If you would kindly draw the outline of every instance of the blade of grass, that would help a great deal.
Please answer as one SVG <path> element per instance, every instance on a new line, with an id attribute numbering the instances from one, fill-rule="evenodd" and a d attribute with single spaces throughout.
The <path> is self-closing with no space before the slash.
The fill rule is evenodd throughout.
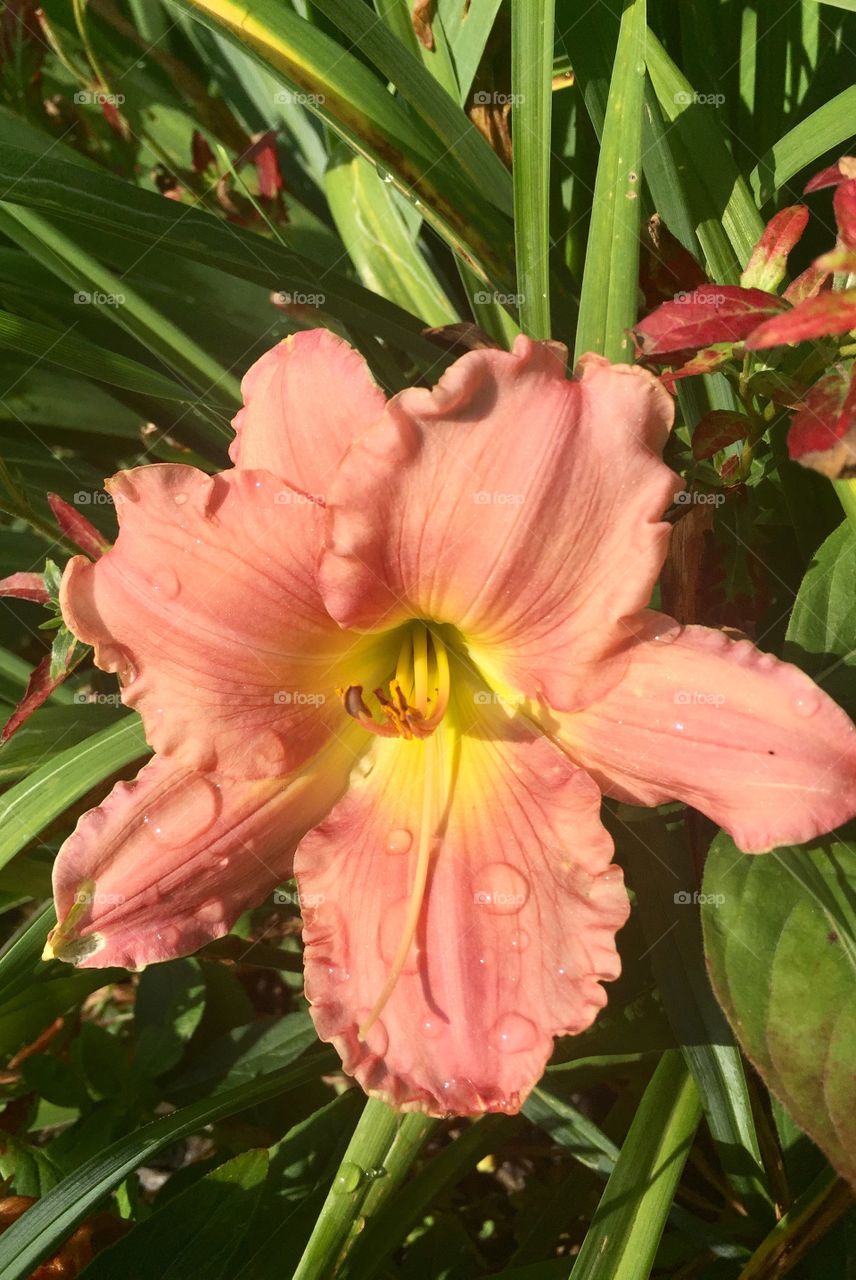
<path id="1" fill-rule="evenodd" d="M 648 1280 L 670 1207 L 702 1113 L 697 1090 L 679 1052 L 672 1050 L 663 1055 L 636 1113 L 612 1173 L 570 1275 L 573 1280 Z"/>
<path id="2" fill-rule="evenodd" d="M 610 108 L 605 121 L 597 173 L 582 289 L 575 350 L 577 358 L 586 351 L 598 352 L 615 361 L 629 362 L 633 356 L 628 331 L 636 319 L 641 203 L 642 116 L 646 41 L 646 0 L 625 0 L 610 87 Z"/>
<path id="3" fill-rule="evenodd" d="M 759 204 L 764 204 L 785 187 L 794 176 L 823 157 L 827 152 L 839 147 L 844 151 L 852 147 L 856 126 L 856 86 L 852 86 L 840 93 L 784 134 L 761 158 L 749 177 L 751 187 Z"/>
<path id="4" fill-rule="evenodd" d="M 0 208 L 0 229 L 29 253 L 76 291 L 99 293 L 119 301 L 103 307 L 101 312 L 132 334 L 204 398 L 215 387 L 220 394 L 238 405 L 241 401 L 239 380 L 145 300 L 126 277 L 117 276 L 76 243 L 74 237 L 37 212 L 4 204 Z"/>
<path id="5" fill-rule="evenodd" d="M 513 171 L 515 238 L 520 319 L 523 332 L 536 339 L 548 339 L 551 335 L 549 249 L 549 188 L 551 153 L 552 69 L 554 37 L 555 0 L 512 0 Z"/>
<path id="6" fill-rule="evenodd" d="M 108 384 L 143 394 L 171 400 L 187 400 L 188 392 L 172 380 L 123 355 L 107 350 L 72 334 L 65 334 L 49 327 L 5 311 L 0 311 L 0 345 Z"/>
<path id="7" fill-rule="evenodd" d="M 110 775 L 149 752 L 138 716 L 132 715 L 94 735 L 83 744 L 77 744 L 62 753 L 5 792 L 0 799 L 0 866 L 4 865 L 33 838 L 58 817 L 74 802 Z"/>

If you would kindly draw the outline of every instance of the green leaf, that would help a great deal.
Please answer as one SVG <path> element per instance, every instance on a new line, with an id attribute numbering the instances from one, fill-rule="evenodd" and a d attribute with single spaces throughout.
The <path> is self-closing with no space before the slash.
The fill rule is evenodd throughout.
<path id="1" fill-rule="evenodd" d="M 244 1152 L 223 1163 L 186 1190 L 172 1197 L 164 1206 L 109 1249 L 98 1255 L 86 1269 L 87 1280 L 110 1280 L 120 1274 L 127 1280 L 187 1280 L 232 1280 L 244 1249 L 255 1240 L 269 1166 L 269 1152 L 257 1149 Z"/>
<path id="2" fill-rule="evenodd" d="M 554 34 L 555 0 L 512 0 L 512 87 L 514 107 L 513 164 L 515 240 L 521 327 L 531 338 L 544 339 L 551 337 L 549 256 L 550 246 L 549 225 L 550 167 L 551 157 L 552 69 Z"/>
<path id="3" fill-rule="evenodd" d="M 389 94 L 368 68 L 344 47 L 276 0 L 256 0 L 251 12 L 237 0 L 178 0 L 179 4 L 212 29 L 224 31 L 291 86 L 301 102 L 339 133 L 351 147 L 386 171 L 432 226 L 464 259 L 477 265 L 487 280 L 510 289 L 508 265 L 512 258 L 510 220 L 491 199 L 498 177 L 494 168 L 479 167 L 487 186 L 486 199 L 469 175 L 469 149 L 462 153 Z M 417 79 L 420 94 L 429 94 L 442 93 L 435 81 L 398 43 L 384 25 L 374 19 L 374 35 L 382 42 L 392 65 L 401 60 L 403 78 L 410 84 L 411 72 Z M 368 8 L 348 4 L 357 31 L 364 32 L 372 17 Z M 444 94 L 460 121 L 460 139 L 471 139 L 475 129 Z M 377 56 L 379 44 L 372 39 L 368 44 Z M 478 142 L 470 143 L 484 156 Z"/>
<path id="4" fill-rule="evenodd" d="M 852 714 L 856 713 L 856 693 L 853 676 L 856 665 L 856 598 L 853 591 L 853 583 L 856 576 L 856 530 L 846 521 L 826 539 L 813 558 L 800 586 L 787 632 L 784 657 L 807 671 L 829 694 Z"/>
<path id="5" fill-rule="evenodd" d="M 139 718 L 135 715 L 125 718 L 118 724 L 92 736 L 84 745 L 76 745 L 63 752 L 8 790 L 0 799 L 0 866 L 4 865 L 21 849 L 58 817 L 74 802 L 110 775 L 148 752 Z"/>
<path id="6" fill-rule="evenodd" d="M 678 1051 L 670 1051 L 663 1056 L 634 1117 L 614 1169 L 571 1272 L 572 1280 L 648 1280 L 672 1200 L 702 1114 L 697 1089 Z"/>
<path id="7" fill-rule="evenodd" d="M 273 290 L 312 293 L 317 291 L 319 266 L 289 248 L 222 221 L 201 209 L 179 207 L 155 193 L 140 190 L 110 174 L 96 173 L 46 154 L 34 164 L 31 153 L 0 143 L 0 180 L 6 205 L 20 205 L 50 214 L 72 216 L 75 221 L 137 242 L 180 260 L 188 258 Z M 361 332 L 385 338 L 397 346 L 432 365 L 436 362 L 437 348 L 421 336 L 421 321 L 327 268 L 324 272 L 325 308 Z"/>
<path id="8" fill-rule="evenodd" d="M 642 118 L 646 48 L 646 0 L 626 0 L 609 90 L 609 109 L 604 127 L 593 201 L 591 222 L 583 280 L 575 350 L 577 358 L 588 350 L 600 353 L 615 361 L 632 361 L 632 350 L 628 331 L 636 320 L 641 210 Z"/>
<path id="9" fill-rule="evenodd" d="M 69 333 L 65 333 L 0 310 L 0 345 L 45 362 L 69 369 L 78 374 L 135 392 L 172 400 L 187 400 L 187 390 L 174 381 L 135 361 Z"/>
<path id="10" fill-rule="evenodd" d="M 767 151 L 762 155 L 750 177 L 750 184 L 759 204 L 764 204 L 775 196 L 792 178 L 836 148 L 846 148 L 852 144 L 856 114 L 856 86 L 851 86 L 827 102 L 785 134 Z"/>
<path id="11" fill-rule="evenodd" d="M 129 1136 L 121 1139 L 85 1162 L 0 1236 L 0 1274 L 4 1280 L 25 1280 L 41 1260 L 50 1255 L 125 1177 L 166 1147 L 217 1121 L 268 1101 L 316 1077 L 322 1055 L 309 1055 L 301 1061 L 193 1104 L 148 1124 Z"/>
<path id="12" fill-rule="evenodd" d="M 148 967 L 140 978 L 135 1005 L 135 1023 L 137 1031 L 137 1044 L 134 1061 L 135 1068 L 147 1075 L 158 1076 L 173 1068 L 182 1058 L 187 1044 L 201 1021 L 205 1009 L 206 985 L 199 963 L 190 957 Z"/>
<path id="13" fill-rule="evenodd" d="M 714 989 L 743 1047 L 770 1088 L 843 1176 L 856 1182 L 856 1116 L 852 1104 L 852 1074 L 856 1043 L 856 1007 L 852 998 L 856 962 L 856 847 L 833 839 L 758 857 L 743 856 L 729 838 L 721 834 L 713 844 L 705 869 L 703 918 L 707 958 Z"/>
<path id="14" fill-rule="evenodd" d="M 325 190 L 337 228 L 363 283 L 375 292 L 422 318 L 426 325 L 438 326 L 452 323 L 460 318 L 421 253 L 417 241 L 419 219 L 414 234 L 402 214 L 401 197 L 379 176 L 375 167 L 337 141 L 332 150 L 325 180 Z"/>

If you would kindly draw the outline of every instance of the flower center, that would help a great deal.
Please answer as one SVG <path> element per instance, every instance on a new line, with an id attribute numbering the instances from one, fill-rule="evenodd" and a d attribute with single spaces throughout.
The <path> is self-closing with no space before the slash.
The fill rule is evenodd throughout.
<path id="1" fill-rule="evenodd" d="M 436 630 L 419 620 L 414 620 L 405 627 L 394 677 L 390 680 L 386 690 L 379 687 L 373 691 L 379 710 L 379 719 L 375 716 L 363 696 L 363 686 L 354 684 L 339 690 L 346 710 L 368 731 L 379 736 L 421 739 L 429 737 L 441 722 L 448 706 L 450 694 L 449 656 L 446 646 Z"/>

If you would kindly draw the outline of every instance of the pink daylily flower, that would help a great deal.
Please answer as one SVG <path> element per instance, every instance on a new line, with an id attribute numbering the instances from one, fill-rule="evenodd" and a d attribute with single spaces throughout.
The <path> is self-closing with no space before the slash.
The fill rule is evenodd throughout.
<path id="1" fill-rule="evenodd" d="M 798 669 L 705 627 L 683 627 L 647 607 L 666 552 L 670 528 L 660 517 L 683 485 L 660 459 L 672 423 L 672 400 L 650 373 L 587 355 L 569 380 L 561 347 L 518 338 L 512 354 L 491 349 L 466 353 L 432 389 L 408 389 L 386 403 L 359 355 L 324 330 L 292 336 L 263 357 L 246 376 L 231 469 L 211 478 L 187 466 L 153 464 L 109 480 L 121 525 L 117 542 L 99 561 L 72 559 L 63 579 L 62 606 L 68 625 L 122 681 L 124 702 L 139 711 L 156 758 L 82 819 L 57 858 L 54 880 L 58 919 L 48 953 L 81 965 L 141 966 L 192 951 L 226 932 L 238 914 L 295 871 L 304 917 L 306 991 L 320 1037 L 336 1044 L 347 1073 L 397 1107 L 458 1114 L 517 1110 L 545 1067 L 555 1035 L 583 1032 L 607 1000 L 602 983 L 619 975 L 615 936 L 629 914 L 627 896 L 600 813 L 602 794 L 645 805 L 680 799 L 710 815 L 749 853 L 813 838 L 856 813 L 856 731 L 847 716 Z"/>

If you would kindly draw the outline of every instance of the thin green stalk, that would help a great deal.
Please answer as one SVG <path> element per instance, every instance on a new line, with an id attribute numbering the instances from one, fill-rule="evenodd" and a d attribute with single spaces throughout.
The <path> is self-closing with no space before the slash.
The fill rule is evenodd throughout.
<path id="1" fill-rule="evenodd" d="M 524 332 L 536 339 L 549 339 L 551 332 L 549 278 L 549 189 L 551 148 L 552 66 L 554 35 L 555 0 L 512 0 L 513 171 L 515 238 L 520 321 Z"/>

